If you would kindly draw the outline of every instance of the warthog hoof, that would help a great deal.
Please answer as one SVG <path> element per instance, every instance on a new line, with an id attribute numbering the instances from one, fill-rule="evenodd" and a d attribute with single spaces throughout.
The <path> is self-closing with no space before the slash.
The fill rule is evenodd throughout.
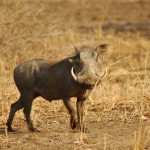
<path id="1" fill-rule="evenodd" d="M 71 119 L 70 124 L 70 125 L 72 129 L 76 129 L 77 127 L 77 123 L 76 119 Z"/>
<path id="2" fill-rule="evenodd" d="M 28 129 L 30 130 L 28 131 L 33 132 L 40 132 L 40 131 L 33 127 L 32 127 Z"/>
<path id="3" fill-rule="evenodd" d="M 7 130 L 9 132 L 14 132 L 16 131 L 11 128 L 13 127 L 8 127 Z"/>

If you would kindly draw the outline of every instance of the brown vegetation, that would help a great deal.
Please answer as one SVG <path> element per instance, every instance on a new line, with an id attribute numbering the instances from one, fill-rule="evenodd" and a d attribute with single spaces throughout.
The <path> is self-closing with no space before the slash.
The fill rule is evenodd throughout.
<path id="1" fill-rule="evenodd" d="M 150 140 L 149 142 L 150 133 L 150 58 L 149 30 L 142 29 L 142 31 L 137 28 L 131 31 L 127 29 L 123 32 L 115 32 L 111 25 L 109 30 L 102 30 L 102 27 L 107 24 L 112 24 L 118 26 L 124 24 L 130 24 L 134 25 L 143 24 L 149 25 L 150 21 L 150 15 L 149 8 L 150 2 L 147 0 L 129 0 L 125 1 L 117 0 L 108 0 L 104 1 L 100 0 L 81 0 L 83 1 L 75 0 L 21 0 L 1 0 L 0 3 L 0 149 L 86 149 L 123 150 L 128 149 L 141 150 L 145 148 L 150 149 Z M 62 59 L 73 54 L 72 42 L 76 45 L 88 44 L 93 47 L 101 43 L 106 42 L 111 45 L 106 56 L 106 67 L 121 59 L 132 56 L 128 59 L 123 60 L 109 68 L 108 76 L 103 80 L 102 84 L 95 88 L 87 101 L 86 124 L 90 133 L 74 133 L 69 126 L 69 117 L 67 112 L 61 101 L 49 103 L 40 98 L 34 101 L 32 112 L 32 116 L 35 126 L 40 127 L 41 133 L 29 133 L 25 125 L 25 120 L 22 112 L 17 112 L 13 125 L 16 130 L 15 134 L 9 134 L 5 129 L 5 124 L 11 103 L 17 101 L 19 94 L 13 80 L 13 69 L 19 64 L 28 60 L 36 58 L 51 59 Z M 75 105 L 75 99 L 72 99 L 73 104 Z"/>

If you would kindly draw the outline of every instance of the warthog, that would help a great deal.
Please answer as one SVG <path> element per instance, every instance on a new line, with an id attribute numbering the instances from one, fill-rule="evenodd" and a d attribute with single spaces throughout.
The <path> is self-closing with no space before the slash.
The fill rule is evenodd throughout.
<path id="1" fill-rule="evenodd" d="M 10 133 L 14 131 L 11 125 L 15 114 L 18 110 L 23 108 L 24 115 L 25 115 L 29 131 L 34 131 L 32 132 L 38 131 L 33 125 L 30 116 L 31 109 L 33 100 L 39 96 L 40 96 L 49 101 L 62 99 L 71 117 L 70 121 L 70 125 L 72 129 L 77 128 L 81 130 L 81 125 L 84 124 L 83 117 L 85 101 L 87 97 L 87 90 L 92 89 L 97 81 L 102 78 L 106 73 L 106 71 L 99 56 L 105 52 L 107 48 L 107 44 L 103 44 L 98 46 L 94 49 L 86 48 L 79 49 L 75 47 L 75 54 L 73 57 L 69 57 L 55 63 L 41 59 L 31 60 L 24 63 L 16 67 L 14 71 L 14 80 L 17 87 L 20 93 L 20 98 L 16 102 L 11 105 L 9 116 L 6 124 Z M 76 103 L 78 122 L 77 120 L 75 112 L 71 105 L 70 100 L 71 97 L 77 97 L 77 103 Z"/>

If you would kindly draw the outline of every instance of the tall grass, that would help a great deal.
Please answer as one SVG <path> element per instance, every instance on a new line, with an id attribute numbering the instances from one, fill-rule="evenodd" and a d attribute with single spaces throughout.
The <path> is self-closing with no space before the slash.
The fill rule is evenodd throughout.
<path id="1" fill-rule="evenodd" d="M 134 133 L 134 150 L 144 150 L 148 148 L 149 148 L 150 144 L 149 146 L 150 140 L 150 126 L 148 126 L 144 127 L 143 124 L 143 120 L 140 120 L 138 128 Z"/>

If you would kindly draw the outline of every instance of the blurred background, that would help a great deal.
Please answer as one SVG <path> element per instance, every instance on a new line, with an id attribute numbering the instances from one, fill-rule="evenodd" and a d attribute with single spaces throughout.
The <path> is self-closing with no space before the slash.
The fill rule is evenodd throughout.
<path id="1" fill-rule="evenodd" d="M 107 77 L 101 85 L 97 87 L 93 94 L 88 102 L 88 112 L 89 116 L 93 116 L 90 120 L 98 120 L 106 123 L 110 121 L 135 122 L 137 118 L 144 116 L 146 120 L 150 117 L 150 0 L 0 0 L 0 127 L 5 129 L 5 124 L 11 104 L 17 100 L 19 94 L 13 80 L 13 71 L 16 66 L 28 60 L 40 58 L 45 59 L 55 59 L 59 60 L 74 54 L 72 43 L 78 46 L 85 45 L 93 46 L 93 48 L 102 43 L 109 43 L 109 48 L 107 53 L 105 56 L 106 67 L 114 63 L 119 60 L 129 57 L 131 57 L 111 67 Z M 53 115 L 58 116 L 62 113 L 62 119 L 67 113 L 61 101 L 50 103 L 44 101 L 40 99 L 34 104 L 32 114 L 35 124 L 41 124 L 46 127 L 41 127 L 43 131 L 50 129 L 48 125 L 48 117 Z M 19 112 L 13 125 L 22 130 L 21 125 L 26 121 L 19 119 L 23 117 L 23 113 Z M 64 120 L 59 119 L 63 122 Z"/>
<path id="2" fill-rule="evenodd" d="M 92 0 L 94 1 L 86 0 L 35 0 L 0 0 L 0 38 L 1 68 L 3 67 L 7 71 L 13 69 L 18 64 L 27 60 L 35 58 L 41 58 L 50 59 L 57 58 L 59 59 L 65 56 L 73 53 L 72 42 L 76 45 L 80 45 L 85 44 L 95 46 L 101 43 L 108 42 L 111 47 L 109 53 L 111 57 L 109 60 L 125 56 L 131 55 L 141 63 L 135 67 L 142 67 L 142 56 L 145 55 L 149 48 L 150 26 L 150 2 L 147 0 Z M 57 53 L 61 51 L 61 55 Z"/>

